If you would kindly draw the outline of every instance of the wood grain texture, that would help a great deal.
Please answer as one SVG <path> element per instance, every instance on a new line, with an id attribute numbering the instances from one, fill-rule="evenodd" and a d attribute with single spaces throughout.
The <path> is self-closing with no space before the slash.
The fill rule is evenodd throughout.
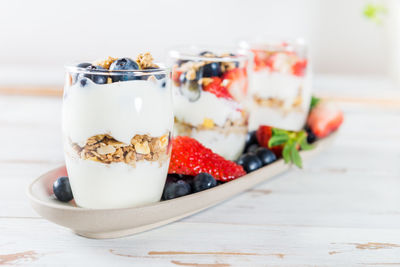
<path id="1" fill-rule="evenodd" d="M 306 163 L 303 170 L 294 169 L 217 206 L 167 226 L 127 238 L 112 240 L 92 240 L 77 236 L 68 230 L 41 219 L 31 209 L 25 195 L 25 188 L 34 178 L 48 170 L 63 163 L 60 133 L 61 99 L 57 98 L 0 95 L 0 138 L 7 141 L 2 143 L 0 151 L 0 266 L 53 266 L 58 265 L 73 266 L 146 266 L 358 266 L 400 266 L 400 108 L 397 104 L 400 100 L 400 91 L 385 89 L 383 94 L 379 87 L 374 90 L 354 90 L 348 93 L 349 86 L 344 84 L 337 91 L 321 90 L 321 94 L 329 95 L 341 105 L 345 112 L 345 121 L 334 145 L 326 152 Z M 376 104 L 375 97 L 381 104 Z"/>

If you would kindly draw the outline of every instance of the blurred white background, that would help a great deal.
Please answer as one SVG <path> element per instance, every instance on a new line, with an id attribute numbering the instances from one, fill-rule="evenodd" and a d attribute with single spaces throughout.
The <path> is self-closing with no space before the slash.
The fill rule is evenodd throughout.
<path id="1" fill-rule="evenodd" d="M 387 76 L 393 69 L 389 63 L 394 53 L 391 47 L 395 45 L 399 34 L 394 34 L 392 25 L 378 25 L 366 19 L 362 14 L 364 6 L 371 1 L 363 0 L 245 0 L 207 0 L 199 1 L 169 0 L 133 1 L 123 0 L 105 1 L 101 0 L 93 1 L 72 0 L 64 1 L 39 0 L 33 1 L 10 0 L 1 0 L 0 31 L 1 37 L 0 48 L 0 85 L 62 85 L 64 73 L 63 65 L 77 60 L 101 58 L 107 56 L 133 56 L 142 51 L 150 51 L 159 59 L 163 60 L 169 47 L 179 44 L 234 44 L 239 39 L 263 34 L 290 37 L 303 37 L 309 40 L 315 74 L 333 74 Z M 393 5 L 391 0 L 382 3 Z"/>

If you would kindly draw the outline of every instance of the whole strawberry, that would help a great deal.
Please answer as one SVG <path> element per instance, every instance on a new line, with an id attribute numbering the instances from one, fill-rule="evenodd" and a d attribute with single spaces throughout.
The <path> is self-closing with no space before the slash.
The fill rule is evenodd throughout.
<path id="1" fill-rule="evenodd" d="M 196 140 L 192 138 L 184 136 L 179 136 L 172 140 L 172 150 L 170 164 L 168 173 L 173 173 L 194 176 L 201 173 L 207 173 L 212 175 L 216 180 L 223 181 L 229 181 L 240 177 L 246 174 L 246 173 L 242 167 L 234 162 L 225 159 L 221 156 L 212 152 L 212 150 L 205 147 Z"/>
<path id="2" fill-rule="evenodd" d="M 322 138 L 328 136 L 332 132 L 338 129 L 342 123 L 344 118 L 343 117 L 343 113 L 334 103 L 323 101 L 319 101 L 311 111 L 308 118 L 307 123 L 311 130 L 318 138 Z"/>
<path id="3" fill-rule="evenodd" d="M 269 126 L 261 125 L 263 126 L 259 126 L 258 130 L 256 132 L 256 136 L 258 144 L 263 147 L 268 148 L 272 150 L 276 156 L 281 157 L 282 153 L 283 146 L 281 145 L 276 146 L 272 147 L 269 146 L 269 141 L 271 138 L 273 134 L 272 130 L 273 128 Z"/>

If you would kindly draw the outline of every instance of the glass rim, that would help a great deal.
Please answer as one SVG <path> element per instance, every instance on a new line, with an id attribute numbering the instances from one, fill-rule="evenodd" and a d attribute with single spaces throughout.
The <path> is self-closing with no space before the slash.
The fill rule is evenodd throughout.
<path id="1" fill-rule="evenodd" d="M 177 59 L 195 61 L 200 61 L 221 62 L 235 62 L 240 61 L 251 60 L 251 53 L 244 49 L 238 46 L 226 46 L 194 45 L 182 45 L 173 47 L 169 50 L 168 54 L 170 58 Z M 231 53 L 235 52 L 235 55 L 228 55 L 220 57 L 209 57 L 188 52 L 184 50 L 192 50 L 196 49 L 200 50 L 213 52 L 213 50 L 222 50 L 227 53 Z M 238 53 L 236 52 L 241 51 Z"/>
<path id="2" fill-rule="evenodd" d="M 103 75 L 112 75 L 110 76 L 116 75 L 133 74 L 139 76 L 150 75 L 167 74 L 171 71 L 171 67 L 165 66 L 165 64 L 156 62 L 155 64 L 159 66 L 159 68 L 155 69 L 149 69 L 127 70 L 110 70 L 106 69 L 102 70 L 91 70 L 84 68 L 75 66 L 78 64 L 69 64 L 64 66 L 65 70 L 68 72 L 80 73 L 84 74 Z"/>
<path id="3" fill-rule="evenodd" d="M 308 42 L 303 38 L 289 38 L 274 36 L 262 36 L 253 39 L 245 40 L 247 39 L 240 40 L 239 45 L 241 48 L 246 49 L 266 50 L 287 51 L 294 50 L 297 48 L 308 48 Z"/>

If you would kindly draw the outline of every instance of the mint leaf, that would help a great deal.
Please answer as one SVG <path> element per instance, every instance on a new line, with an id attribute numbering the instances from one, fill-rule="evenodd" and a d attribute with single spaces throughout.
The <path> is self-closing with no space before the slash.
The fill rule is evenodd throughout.
<path id="1" fill-rule="evenodd" d="M 294 144 L 291 148 L 290 153 L 290 155 L 293 165 L 294 163 L 297 167 L 302 168 L 302 160 L 298 151 L 296 147 L 296 144 Z"/>
<path id="2" fill-rule="evenodd" d="M 280 145 L 286 143 L 289 139 L 289 135 L 287 134 L 285 135 L 280 135 L 272 136 L 268 142 L 268 147 L 272 147 Z"/>
<path id="3" fill-rule="evenodd" d="M 305 140 L 304 139 L 301 143 L 300 141 L 300 146 L 302 150 L 311 150 L 315 148 L 315 146 L 310 144 L 307 144 L 309 143 Z"/>
<path id="4" fill-rule="evenodd" d="M 314 96 L 312 96 L 310 105 L 310 109 L 313 109 L 319 102 L 320 100 L 321 99 Z"/>
<path id="5" fill-rule="evenodd" d="M 285 144 L 282 151 L 282 155 L 284 160 L 286 164 L 290 162 L 291 162 L 290 149 L 291 151 L 291 145 L 292 144 L 289 143 Z"/>

